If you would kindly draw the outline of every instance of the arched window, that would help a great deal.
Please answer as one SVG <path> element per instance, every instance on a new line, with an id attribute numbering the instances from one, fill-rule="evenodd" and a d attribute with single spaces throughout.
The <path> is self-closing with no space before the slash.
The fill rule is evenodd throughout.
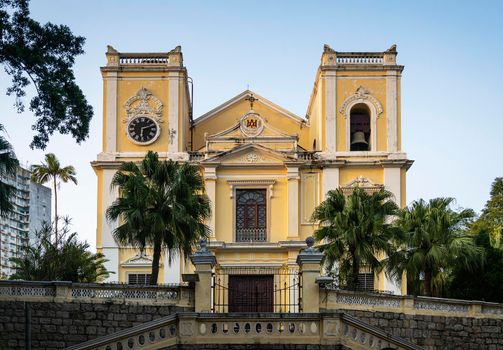
<path id="1" fill-rule="evenodd" d="M 358 103 L 351 108 L 350 115 L 350 151 L 369 151 L 371 148 L 371 132 L 372 132 L 370 124 L 371 124 L 371 113 L 367 105 L 363 103 Z"/>
<path id="2" fill-rule="evenodd" d="M 266 189 L 236 189 L 236 241 L 266 241 L 266 230 L 267 226 L 266 207 Z"/>

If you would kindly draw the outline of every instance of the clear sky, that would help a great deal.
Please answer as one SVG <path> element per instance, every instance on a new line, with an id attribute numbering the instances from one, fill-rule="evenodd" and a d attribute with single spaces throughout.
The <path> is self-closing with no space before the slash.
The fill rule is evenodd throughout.
<path id="1" fill-rule="evenodd" d="M 70 136 L 54 136 L 45 151 L 31 151 L 28 146 L 33 135 L 30 127 L 34 120 L 29 111 L 19 116 L 12 107 L 14 100 L 3 93 L 8 85 L 8 77 L 0 72 L 0 121 L 7 129 L 9 139 L 23 164 L 40 162 L 46 152 L 54 152 L 64 165 L 71 164 L 77 168 L 79 185 L 65 184 L 61 186 L 59 212 L 73 217 L 74 229 L 94 246 L 96 226 L 96 178 L 89 164 L 101 150 L 102 84 L 99 67 L 105 64 L 106 45 L 110 44 L 120 51 L 135 52 L 168 51 L 178 45 L 182 46 L 185 64 L 195 84 L 195 117 L 200 115 L 246 89 L 247 85 L 256 92 L 300 116 L 304 117 L 324 42 L 339 51 L 383 51 L 393 44 L 398 46 L 398 63 L 406 66 L 402 78 L 402 98 L 403 148 L 415 162 L 408 174 L 407 203 L 419 198 L 427 199 L 439 196 L 454 196 L 459 206 L 481 211 L 488 197 L 491 181 L 503 173 L 503 103 L 503 1 L 186 1 L 100 1 L 36 0 L 31 3 L 32 16 L 39 21 L 68 25 L 74 33 L 86 37 L 85 54 L 77 59 L 75 70 L 77 80 L 95 111 L 88 140 L 78 146 Z"/>

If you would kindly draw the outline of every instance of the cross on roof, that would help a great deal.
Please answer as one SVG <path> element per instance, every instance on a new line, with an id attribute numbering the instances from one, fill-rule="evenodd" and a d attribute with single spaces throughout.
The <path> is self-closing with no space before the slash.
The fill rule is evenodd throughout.
<path id="1" fill-rule="evenodd" d="M 250 94 L 250 96 L 246 98 L 245 99 L 245 100 L 250 102 L 250 110 L 253 110 L 253 105 L 255 101 L 258 101 L 258 98 L 256 98 L 252 95 L 254 94 Z"/>

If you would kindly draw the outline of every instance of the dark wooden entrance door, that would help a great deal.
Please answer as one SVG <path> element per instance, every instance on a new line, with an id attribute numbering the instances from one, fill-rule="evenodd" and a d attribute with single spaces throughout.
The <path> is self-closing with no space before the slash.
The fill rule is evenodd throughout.
<path id="1" fill-rule="evenodd" d="M 273 312 L 273 275 L 231 275 L 229 278 L 229 312 Z"/>

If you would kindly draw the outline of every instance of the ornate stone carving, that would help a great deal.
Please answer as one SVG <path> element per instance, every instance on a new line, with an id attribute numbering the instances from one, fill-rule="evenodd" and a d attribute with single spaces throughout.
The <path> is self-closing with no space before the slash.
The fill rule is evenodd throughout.
<path id="1" fill-rule="evenodd" d="M 243 134 L 247 137 L 254 137 L 259 136 L 262 132 L 264 128 L 264 122 L 260 115 L 252 110 L 246 114 L 241 118 L 240 123 L 240 129 Z"/>
<path id="2" fill-rule="evenodd" d="M 154 119 L 158 123 L 162 123 L 162 112 L 163 106 L 162 102 L 149 91 L 145 88 L 141 88 L 137 93 L 137 94 L 131 97 L 125 102 L 124 107 L 126 111 L 126 118 L 123 119 L 123 122 L 127 124 L 133 119 L 141 116 L 148 117 Z"/>
<path id="3" fill-rule="evenodd" d="M 348 119 L 350 115 L 350 108 L 347 108 L 359 102 L 364 103 L 371 103 L 375 107 L 376 113 L 376 117 L 383 113 L 383 108 L 380 102 L 374 97 L 370 93 L 365 87 L 361 86 L 354 92 L 356 93 L 346 98 L 342 104 L 339 110 Z"/>
<path id="4" fill-rule="evenodd" d="M 257 153 L 253 152 L 245 155 L 244 155 L 242 160 L 245 162 L 252 163 L 256 163 L 262 161 L 263 159 L 261 155 Z"/>
<path id="5" fill-rule="evenodd" d="M 193 323 L 189 321 L 182 321 L 180 324 L 180 334 L 183 336 L 192 336 L 193 334 Z"/>
<path id="6" fill-rule="evenodd" d="M 341 186 L 341 188 L 344 194 L 347 195 L 351 194 L 353 190 L 357 187 L 358 187 L 370 193 L 376 192 L 382 189 L 383 185 L 378 184 L 374 184 L 371 180 L 365 177 L 361 176 L 360 176 L 356 178 L 351 182 L 343 186 Z"/>

